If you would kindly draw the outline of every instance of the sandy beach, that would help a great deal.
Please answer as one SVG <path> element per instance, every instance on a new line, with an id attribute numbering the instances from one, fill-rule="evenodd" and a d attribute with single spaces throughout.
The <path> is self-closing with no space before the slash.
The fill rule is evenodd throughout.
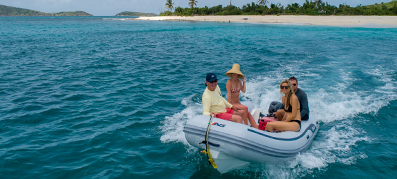
<path id="1" fill-rule="evenodd" d="M 135 20 L 145 20 L 168 21 L 210 21 L 224 23 L 244 23 L 283 23 L 292 24 L 315 25 L 335 26 L 348 27 L 376 27 L 393 28 L 397 28 L 397 16 L 318 16 L 296 15 L 283 15 L 279 16 L 273 15 L 260 16 L 254 15 L 237 15 L 233 16 L 168 16 L 146 17 L 140 17 Z"/>

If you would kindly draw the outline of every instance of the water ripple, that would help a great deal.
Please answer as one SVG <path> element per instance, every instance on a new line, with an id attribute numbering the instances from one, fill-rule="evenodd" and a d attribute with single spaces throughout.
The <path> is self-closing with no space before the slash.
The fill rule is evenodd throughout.
<path id="1" fill-rule="evenodd" d="M 395 41 L 397 34 L 395 29 L 370 29 L 300 26 L 286 26 L 255 24 L 219 24 L 195 22 L 157 22 L 105 20 L 101 17 L 21 17 L 13 19 L 0 18 L 0 76 L 0 139 L 1 173 L 4 178 L 172 178 L 222 177 L 205 164 L 205 157 L 184 140 L 183 127 L 187 119 L 202 112 L 201 96 L 204 89 L 205 73 L 215 72 L 218 76 L 220 86 L 225 97 L 226 73 L 233 63 L 239 63 L 247 79 L 247 93 L 242 95 L 243 100 L 248 100 L 258 107 L 278 98 L 277 86 L 280 80 L 295 75 L 300 81 L 300 85 L 309 95 L 311 113 L 322 121 L 322 131 L 316 139 L 314 146 L 301 156 L 311 160 L 294 160 L 291 165 L 278 168 L 251 165 L 252 169 L 244 169 L 224 175 L 233 178 L 243 178 L 278 177 L 272 173 L 280 173 L 284 176 L 299 177 L 326 177 L 346 168 L 345 177 L 355 172 L 371 178 L 376 176 L 355 170 L 353 166 L 376 168 L 370 161 L 374 160 L 379 164 L 392 163 L 396 158 L 383 158 L 372 153 L 394 154 L 375 146 L 381 143 L 391 149 L 395 144 L 395 136 L 389 137 L 380 132 L 375 135 L 370 131 L 388 131 L 396 125 L 393 121 L 397 86 Z M 387 142 L 378 142 L 375 138 L 380 134 Z M 371 125 L 364 125 L 371 120 Z M 332 149 L 328 146 L 338 146 Z"/>

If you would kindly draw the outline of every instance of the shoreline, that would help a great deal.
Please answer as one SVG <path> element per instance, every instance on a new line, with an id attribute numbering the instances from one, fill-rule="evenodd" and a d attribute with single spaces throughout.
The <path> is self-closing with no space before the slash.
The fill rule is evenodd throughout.
<path id="1" fill-rule="evenodd" d="M 141 17 L 133 19 L 138 20 L 173 21 L 209 21 L 223 23 L 243 23 L 258 23 L 281 24 L 291 24 L 314 25 L 326 26 L 349 27 L 367 27 L 390 28 L 397 28 L 397 16 L 319 16 L 297 15 L 264 15 L 266 16 L 258 15 L 230 15 L 226 16 L 167 16 L 145 17 Z"/>

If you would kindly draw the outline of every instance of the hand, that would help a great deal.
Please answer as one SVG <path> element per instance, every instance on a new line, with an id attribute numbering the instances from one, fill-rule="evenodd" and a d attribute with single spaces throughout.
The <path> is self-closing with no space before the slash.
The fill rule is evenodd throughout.
<path id="1" fill-rule="evenodd" d="M 283 117 L 282 121 L 285 121 L 287 118 L 287 113 L 285 113 L 285 115 Z"/>
<path id="2" fill-rule="evenodd" d="M 272 116 L 273 114 L 273 117 L 276 117 L 276 113 L 278 112 L 273 112 Z"/>
<path id="3" fill-rule="evenodd" d="M 240 78 L 242 79 L 243 83 L 245 83 L 245 78 L 244 77 Z"/>
<path id="4" fill-rule="evenodd" d="M 234 106 L 233 105 L 231 109 L 233 109 L 235 111 L 241 110 L 241 108 L 238 108 Z"/>
<path id="5" fill-rule="evenodd" d="M 210 115 L 211 116 L 216 116 L 216 113 L 215 112 L 211 112 Z"/>

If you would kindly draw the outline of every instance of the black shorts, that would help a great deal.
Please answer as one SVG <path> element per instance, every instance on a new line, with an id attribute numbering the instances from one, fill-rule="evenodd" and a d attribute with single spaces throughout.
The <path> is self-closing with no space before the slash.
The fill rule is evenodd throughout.
<path id="1" fill-rule="evenodd" d="M 297 122 L 299 125 L 301 130 L 301 121 L 297 120 L 292 120 L 289 122 Z"/>

